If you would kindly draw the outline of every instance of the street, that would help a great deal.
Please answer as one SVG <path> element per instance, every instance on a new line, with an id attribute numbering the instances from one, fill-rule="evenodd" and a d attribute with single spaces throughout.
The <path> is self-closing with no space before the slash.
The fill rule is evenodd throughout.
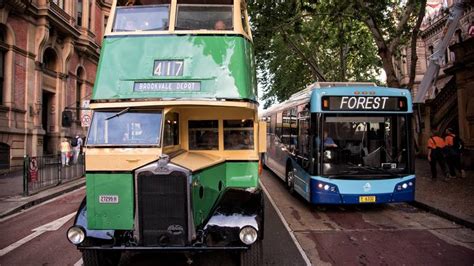
<path id="1" fill-rule="evenodd" d="M 375 206 L 312 206 L 299 197 L 290 195 L 285 189 L 284 184 L 271 171 L 265 170 L 261 181 L 271 198 L 266 197 L 265 222 L 264 261 L 265 265 L 306 265 L 304 255 L 309 259 L 312 265 L 369 265 L 378 264 L 389 265 L 412 264 L 447 265 L 472 265 L 474 261 L 474 236 L 472 231 L 449 221 L 406 204 L 399 204 Z M 84 196 L 85 190 L 80 189 L 0 221 L 1 230 L 0 249 L 0 265 L 82 265 L 81 253 L 66 240 L 66 231 L 72 223 L 72 217 Z M 125 253 L 119 265 L 185 265 L 188 259 L 181 254 Z M 237 265 L 235 255 L 222 253 L 204 253 L 191 257 L 194 265 L 206 265 L 206 261 L 222 258 L 223 265 Z M 301 254 L 297 246 L 292 239 L 290 232 L 297 241 L 306 255 Z M 286 229 L 277 212 L 281 213 L 291 232 Z M 278 211 L 273 208 L 272 202 L 277 205 Z"/>

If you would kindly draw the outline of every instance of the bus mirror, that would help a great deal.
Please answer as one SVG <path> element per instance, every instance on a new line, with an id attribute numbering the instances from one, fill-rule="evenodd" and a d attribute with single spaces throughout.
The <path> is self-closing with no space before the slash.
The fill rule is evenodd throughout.
<path id="1" fill-rule="evenodd" d="M 72 111 L 68 110 L 66 110 L 62 112 L 62 119 L 61 121 L 62 127 L 71 127 L 73 120 L 73 115 Z"/>
<path id="2" fill-rule="evenodd" d="M 267 133 L 267 123 L 264 121 L 259 121 L 259 142 L 259 153 L 265 153 L 267 149 Z"/>

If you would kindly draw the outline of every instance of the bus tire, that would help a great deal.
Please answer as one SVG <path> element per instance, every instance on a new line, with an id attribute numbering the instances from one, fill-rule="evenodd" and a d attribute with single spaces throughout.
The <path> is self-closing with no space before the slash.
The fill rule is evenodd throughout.
<path id="1" fill-rule="evenodd" d="M 121 257 L 121 253 L 120 251 L 116 251 L 94 250 L 90 250 L 84 249 L 86 250 L 82 250 L 82 255 L 83 265 L 86 266 L 100 266 L 104 265 L 107 266 L 118 265 Z"/>
<path id="2" fill-rule="evenodd" d="M 294 172 L 293 168 L 291 164 L 288 164 L 287 167 L 286 171 L 286 175 L 285 180 L 287 188 L 292 195 L 294 192 L 294 180 L 295 182 Z"/>
<path id="3" fill-rule="evenodd" d="M 240 257 L 240 265 L 243 266 L 254 266 L 263 265 L 263 246 L 262 241 L 263 240 L 259 239 L 253 244 L 252 244 L 248 250 L 241 252 Z"/>

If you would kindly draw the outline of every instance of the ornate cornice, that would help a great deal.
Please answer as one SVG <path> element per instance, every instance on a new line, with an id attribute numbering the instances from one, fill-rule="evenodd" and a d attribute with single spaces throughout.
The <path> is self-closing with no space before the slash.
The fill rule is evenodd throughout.
<path id="1" fill-rule="evenodd" d="M 8 5 L 14 10 L 18 12 L 23 13 L 31 4 L 32 0 L 5 0 L 7 5 Z"/>

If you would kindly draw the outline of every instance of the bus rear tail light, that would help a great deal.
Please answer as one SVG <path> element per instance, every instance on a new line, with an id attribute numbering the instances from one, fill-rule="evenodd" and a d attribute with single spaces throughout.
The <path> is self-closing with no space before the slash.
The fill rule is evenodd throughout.
<path id="1" fill-rule="evenodd" d="M 258 166 L 258 172 L 259 176 L 261 176 L 263 171 L 262 161 L 260 159 Z"/>

